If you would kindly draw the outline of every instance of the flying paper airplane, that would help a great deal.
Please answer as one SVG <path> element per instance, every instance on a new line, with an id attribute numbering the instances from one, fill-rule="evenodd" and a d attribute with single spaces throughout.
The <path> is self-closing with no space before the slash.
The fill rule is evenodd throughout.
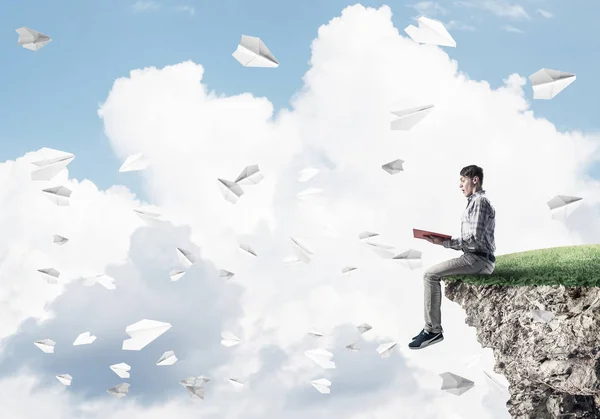
<path id="1" fill-rule="evenodd" d="M 116 289 L 115 279 L 108 275 L 102 273 L 85 279 L 84 284 L 86 286 L 93 286 L 98 283 L 107 289 L 112 290 Z"/>
<path id="2" fill-rule="evenodd" d="M 227 347 L 231 347 L 239 344 L 242 341 L 237 337 L 229 332 L 222 332 L 221 337 L 222 337 L 221 344 Z"/>
<path id="3" fill-rule="evenodd" d="M 299 243 L 297 239 L 289 237 L 293 244 L 293 249 L 297 260 L 307 263 L 310 263 L 311 259 L 314 254 L 311 250 Z"/>
<path id="4" fill-rule="evenodd" d="M 235 275 L 234 273 L 224 269 L 221 269 L 217 272 L 219 272 L 219 278 L 221 278 L 227 280 L 231 278 Z"/>
<path id="5" fill-rule="evenodd" d="M 129 383 L 121 383 L 116 386 L 111 388 L 107 390 L 108 393 L 118 398 L 121 398 L 127 395 L 130 385 Z"/>
<path id="6" fill-rule="evenodd" d="M 55 344 L 57 344 L 51 339 L 42 339 L 44 340 L 39 340 L 34 342 L 34 344 L 44 352 L 47 353 L 54 353 Z"/>
<path id="7" fill-rule="evenodd" d="M 50 181 L 68 165 L 75 157 L 73 154 L 43 147 L 36 154 L 43 159 L 34 161 L 31 163 L 39 168 L 31 172 L 31 179 L 35 181 Z"/>
<path id="8" fill-rule="evenodd" d="M 348 274 L 357 269 L 356 267 L 347 266 L 343 268 L 342 267 L 341 273 L 344 274 Z"/>
<path id="9" fill-rule="evenodd" d="M 265 178 L 259 170 L 259 166 L 255 164 L 255 165 L 246 166 L 244 169 L 236 179 L 235 183 L 239 185 L 254 185 L 259 183 Z"/>
<path id="10" fill-rule="evenodd" d="M 581 203 L 577 204 L 574 203 L 581 201 L 584 198 L 571 196 L 558 195 L 553 198 L 547 202 L 547 204 L 551 211 L 551 218 L 555 220 L 564 219 L 568 217 L 580 207 Z"/>
<path id="11" fill-rule="evenodd" d="M 185 275 L 185 271 L 183 270 L 174 270 L 170 272 L 169 277 L 170 275 L 170 280 L 174 282 L 179 280 L 183 276 Z"/>
<path id="12" fill-rule="evenodd" d="M 185 387 L 188 392 L 190 396 L 191 399 L 195 396 L 201 399 L 204 399 L 204 391 L 205 391 L 203 386 L 191 386 L 185 385 Z"/>
<path id="13" fill-rule="evenodd" d="M 257 257 L 257 254 L 249 245 L 245 244 L 240 244 L 239 249 L 240 249 L 246 253 L 251 255 L 255 257 Z"/>
<path id="14" fill-rule="evenodd" d="M 460 395 L 464 393 L 474 386 L 474 382 L 449 372 L 444 373 L 439 375 L 443 380 L 441 389 L 455 395 Z"/>
<path id="15" fill-rule="evenodd" d="M 403 169 L 402 165 L 405 161 L 398 159 L 391 162 L 382 165 L 382 169 L 392 175 L 393 175 L 402 171 L 403 171 Z"/>
<path id="16" fill-rule="evenodd" d="M 434 107 L 434 105 L 427 105 L 423 106 L 391 112 L 398 118 L 391 122 L 391 130 L 398 130 L 407 131 L 413 128 L 414 126 L 428 115 Z"/>
<path id="17" fill-rule="evenodd" d="M 204 376 L 200 376 L 196 377 L 192 376 L 180 381 L 179 383 L 184 386 L 202 386 L 206 383 L 210 382 L 212 380 L 209 378 Z"/>
<path id="18" fill-rule="evenodd" d="M 368 324 L 364 323 L 358 326 L 357 325 L 358 332 L 361 334 L 363 334 L 371 330 L 372 328 L 373 327 Z"/>
<path id="19" fill-rule="evenodd" d="M 529 76 L 530 81 L 533 89 L 533 99 L 544 99 L 548 100 L 554 97 L 576 80 L 576 76 L 575 74 L 549 69 L 543 68 Z"/>
<path id="20" fill-rule="evenodd" d="M 240 197 L 245 193 L 240 186 L 234 182 L 231 182 L 227 180 L 218 178 L 218 183 L 222 194 L 225 199 L 229 202 L 235 204 Z"/>
<path id="21" fill-rule="evenodd" d="M 423 16 L 418 19 L 418 28 L 411 24 L 403 30 L 417 43 L 452 47 L 456 47 L 456 42 L 448 32 L 441 22 Z"/>
<path id="22" fill-rule="evenodd" d="M 361 349 L 358 346 L 358 342 L 355 342 L 345 346 L 345 348 L 346 348 L 353 351 L 358 351 Z"/>
<path id="23" fill-rule="evenodd" d="M 142 220 L 151 225 L 153 223 L 159 221 L 159 220 L 162 216 L 162 214 L 146 210 L 147 209 L 136 208 L 138 209 L 133 209 L 133 210 Z"/>
<path id="24" fill-rule="evenodd" d="M 19 35 L 18 44 L 29 50 L 36 51 L 40 49 L 52 41 L 53 40 L 49 36 L 34 30 L 24 27 L 22 27 L 15 30 Z"/>
<path id="25" fill-rule="evenodd" d="M 119 172 L 124 173 L 122 172 L 138 171 L 146 169 L 150 165 L 150 161 L 145 156 L 142 152 L 128 157 L 119 169 Z"/>
<path id="26" fill-rule="evenodd" d="M 391 354 L 392 349 L 397 345 L 397 342 L 390 342 L 388 343 L 384 343 L 379 345 L 377 349 L 377 351 L 381 357 L 382 358 L 388 358 Z"/>
<path id="27" fill-rule="evenodd" d="M 244 385 L 240 380 L 233 378 L 229 378 L 228 381 L 237 388 L 242 388 Z"/>
<path id="28" fill-rule="evenodd" d="M 318 331 L 313 329 L 314 330 L 309 330 L 308 333 L 309 334 L 316 337 L 322 337 L 324 336 L 323 333 L 322 333 Z"/>
<path id="29" fill-rule="evenodd" d="M 140 321 L 127 327 L 125 331 L 131 338 L 123 341 L 122 350 L 140 350 L 163 334 L 172 327 L 171 324 L 163 322 L 145 319 Z"/>
<path id="30" fill-rule="evenodd" d="M 53 243 L 59 245 L 63 245 L 65 244 L 70 240 L 65 237 L 55 234 L 53 237 Z"/>
<path id="31" fill-rule="evenodd" d="M 115 364 L 110 366 L 109 368 L 116 374 L 121 378 L 126 379 L 126 378 L 130 378 L 130 374 L 131 366 L 125 363 L 118 363 L 120 364 Z"/>
<path id="32" fill-rule="evenodd" d="M 84 332 L 79 335 L 73 343 L 73 346 L 86 345 L 93 343 L 96 339 L 97 337 L 93 335 L 90 334 L 90 332 Z"/>
<path id="33" fill-rule="evenodd" d="M 69 199 L 72 193 L 71 190 L 64 186 L 58 186 L 56 187 L 48 188 L 41 191 L 53 202 L 59 206 L 69 206 Z"/>
<path id="34" fill-rule="evenodd" d="M 484 370 L 485 371 L 483 371 L 485 375 L 492 384 L 494 384 L 495 388 L 504 394 L 508 391 L 508 389 L 505 385 L 501 383 L 491 375 L 491 374 Z"/>
<path id="35" fill-rule="evenodd" d="M 175 354 L 174 351 L 170 350 L 163 353 L 163 354 L 159 359 L 156 364 L 156 365 L 161 366 L 170 366 L 175 364 L 178 360 L 178 359 Z"/>
<path id="36" fill-rule="evenodd" d="M 185 268 L 186 269 L 190 268 L 196 261 L 196 259 L 194 255 L 190 252 L 186 250 L 180 248 L 176 248 L 177 255 L 180 262 Z"/>
<path id="37" fill-rule="evenodd" d="M 334 354 L 324 349 L 319 348 L 317 349 L 305 351 L 305 355 L 308 357 L 324 369 L 336 369 L 335 362 L 330 361 Z"/>
<path id="38" fill-rule="evenodd" d="M 390 259 L 394 256 L 392 252 L 394 248 L 393 246 L 382 244 L 369 242 L 365 242 L 366 244 L 370 246 L 371 249 L 381 257 L 385 259 Z"/>
<path id="39" fill-rule="evenodd" d="M 60 275 L 59 271 L 53 268 L 45 268 L 43 269 L 39 269 L 38 272 L 42 273 L 42 278 L 49 284 L 58 284 L 58 279 Z"/>
<path id="40" fill-rule="evenodd" d="M 359 233 L 359 239 L 362 240 L 368 239 L 368 238 L 377 236 L 380 234 L 368 231 L 364 231 L 364 232 Z"/>
<path id="41" fill-rule="evenodd" d="M 403 264 L 407 264 L 410 269 L 418 268 L 422 266 L 421 255 L 422 257 L 422 252 L 412 249 L 406 251 L 393 257 L 394 260 L 400 260 Z"/>
<path id="42" fill-rule="evenodd" d="M 72 381 L 72 376 L 68 374 L 58 374 L 60 375 L 56 375 L 57 380 L 66 386 L 70 386 Z"/>
<path id="43" fill-rule="evenodd" d="M 330 394 L 330 390 L 331 382 L 325 378 L 321 378 L 321 379 L 311 381 L 311 385 L 321 393 L 324 394 Z"/>
<path id="44" fill-rule="evenodd" d="M 246 35 L 242 35 L 241 40 L 237 48 L 232 55 L 236 60 L 246 67 L 268 67 L 275 68 L 279 66 L 279 63 L 260 38 Z"/>

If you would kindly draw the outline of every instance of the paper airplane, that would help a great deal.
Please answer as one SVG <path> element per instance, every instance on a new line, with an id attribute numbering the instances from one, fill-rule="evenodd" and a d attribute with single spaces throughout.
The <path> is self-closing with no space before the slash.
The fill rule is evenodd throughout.
<path id="1" fill-rule="evenodd" d="M 179 280 L 183 276 L 184 276 L 186 272 L 183 270 L 174 270 L 169 273 L 170 279 L 170 280 L 174 282 Z"/>
<path id="2" fill-rule="evenodd" d="M 93 286 L 98 283 L 107 289 L 112 290 L 116 289 L 115 279 L 108 275 L 104 274 L 97 274 L 97 275 L 85 279 L 84 284 L 86 286 Z"/>
<path id="3" fill-rule="evenodd" d="M 360 240 L 364 240 L 373 237 L 380 235 L 377 233 L 372 232 L 368 231 L 366 231 L 359 233 L 359 236 L 358 236 Z"/>
<path id="4" fill-rule="evenodd" d="M 385 259 L 390 259 L 394 256 L 392 252 L 394 248 L 393 246 L 382 244 L 369 242 L 365 242 L 366 244 L 370 246 L 371 249 L 381 257 Z"/>
<path id="5" fill-rule="evenodd" d="M 58 245 L 62 245 L 66 244 L 69 240 L 68 238 L 55 234 L 53 237 L 53 243 Z"/>
<path id="6" fill-rule="evenodd" d="M 116 374 L 121 378 L 126 379 L 126 378 L 130 378 L 130 374 L 131 366 L 125 363 L 118 363 L 120 364 L 115 364 L 110 366 L 109 368 Z"/>
<path id="7" fill-rule="evenodd" d="M 70 386 L 72 381 L 72 376 L 68 374 L 58 374 L 60 375 L 56 375 L 56 377 L 60 383 L 61 381 L 61 383 L 66 386 Z"/>
<path id="8" fill-rule="evenodd" d="M 301 170 L 299 178 L 296 180 L 299 182 L 305 182 L 311 179 L 319 173 L 319 169 L 308 167 L 306 168 Z"/>
<path id="9" fill-rule="evenodd" d="M 358 346 L 358 342 L 355 342 L 345 346 L 345 348 L 346 348 L 352 351 L 358 351 L 361 349 Z"/>
<path id="10" fill-rule="evenodd" d="M 239 63 L 246 67 L 268 67 L 275 68 L 279 66 L 279 63 L 260 38 L 246 35 L 242 35 L 241 40 L 237 48 L 232 55 Z"/>
<path id="11" fill-rule="evenodd" d="M 19 36 L 18 40 L 18 44 L 29 50 L 36 51 L 40 49 L 52 41 L 53 40 L 49 36 L 34 30 L 24 27 L 22 27 L 15 30 Z"/>
<path id="12" fill-rule="evenodd" d="M 184 386 L 202 386 L 206 383 L 210 382 L 212 380 L 209 378 L 204 376 L 200 376 L 196 377 L 192 376 L 180 381 L 179 383 Z"/>
<path id="13" fill-rule="evenodd" d="M 201 399 L 204 399 L 204 387 L 202 386 L 191 386 L 185 385 L 185 387 L 188 392 L 190 396 L 191 399 L 195 396 Z"/>
<path id="14" fill-rule="evenodd" d="M 293 245 L 293 249 L 297 259 L 305 263 L 310 263 L 311 259 L 314 254 L 311 250 L 307 248 L 298 242 L 298 240 L 292 237 L 290 237 L 291 242 L 292 240 Z"/>
<path id="15" fill-rule="evenodd" d="M 532 310 L 530 313 L 534 321 L 540 322 L 543 323 L 548 323 L 554 319 L 555 315 L 555 314 L 549 311 L 541 310 Z"/>
<path id="16" fill-rule="evenodd" d="M 44 147 L 38 151 L 38 155 L 44 159 L 33 161 L 32 164 L 39 167 L 31 173 L 31 179 L 35 181 L 50 181 L 68 165 L 75 157 L 73 154 L 60 151 Z"/>
<path id="17" fill-rule="evenodd" d="M 57 344 L 51 339 L 42 339 L 44 340 L 39 340 L 34 342 L 34 344 L 44 352 L 47 353 L 54 353 L 55 344 Z"/>
<path id="18" fill-rule="evenodd" d="M 237 388 L 242 388 L 244 385 L 240 380 L 233 378 L 229 378 L 228 381 Z"/>
<path id="19" fill-rule="evenodd" d="M 371 330 L 372 328 L 373 327 L 368 324 L 364 323 L 356 327 L 358 331 L 361 335 Z"/>
<path id="20" fill-rule="evenodd" d="M 412 269 L 420 268 L 422 266 L 421 255 L 422 257 L 422 252 L 412 249 L 406 251 L 393 257 L 394 260 L 400 260 L 404 264 L 408 265 L 409 268 Z"/>
<path id="21" fill-rule="evenodd" d="M 549 69 L 543 68 L 529 76 L 530 81 L 533 89 L 533 99 L 544 99 L 548 100 L 554 97 L 576 80 L 576 76 L 575 74 Z"/>
<path id="22" fill-rule="evenodd" d="M 343 268 L 342 267 L 341 273 L 344 274 L 348 274 L 353 271 L 358 269 L 355 267 L 347 266 Z"/>
<path id="23" fill-rule="evenodd" d="M 227 347 L 231 347 L 239 344 L 242 341 L 237 337 L 229 332 L 222 332 L 221 337 L 222 337 L 221 344 Z"/>
<path id="24" fill-rule="evenodd" d="M 245 193 L 240 186 L 234 182 L 231 182 L 227 180 L 218 178 L 218 184 L 220 188 L 222 194 L 225 199 L 229 202 L 235 204 L 240 197 Z"/>
<path id="25" fill-rule="evenodd" d="M 317 197 L 321 196 L 323 193 L 323 189 L 317 188 L 307 188 L 296 195 L 298 199 L 303 200 L 311 199 Z"/>
<path id="26" fill-rule="evenodd" d="M 96 336 L 90 334 L 90 332 L 84 332 L 79 335 L 73 343 L 73 346 L 87 345 L 92 343 L 96 340 Z"/>
<path id="27" fill-rule="evenodd" d="M 330 390 L 331 382 L 325 378 L 321 378 L 321 379 L 311 381 L 311 385 L 321 393 L 324 394 L 330 394 Z"/>
<path id="28" fill-rule="evenodd" d="M 547 204 L 551 211 L 551 219 L 556 220 L 565 219 L 569 217 L 580 207 L 582 198 L 580 197 L 558 195 L 553 198 L 547 202 Z M 579 202 L 578 205 L 574 203 Z"/>
<path id="29" fill-rule="evenodd" d="M 505 385 L 501 383 L 491 375 L 491 374 L 484 370 L 484 374 L 495 387 L 498 390 L 502 393 L 505 393 L 508 389 Z"/>
<path id="30" fill-rule="evenodd" d="M 49 284 L 58 284 L 58 279 L 60 275 L 59 271 L 53 268 L 45 268 L 43 269 L 39 269 L 38 272 L 42 273 L 42 278 Z"/>
<path id="31" fill-rule="evenodd" d="M 140 350 L 163 334 L 172 327 L 171 324 L 163 322 L 145 319 L 140 321 L 127 327 L 125 331 L 131 338 L 123 341 L 122 350 Z"/>
<path id="32" fill-rule="evenodd" d="M 156 365 L 161 366 L 170 366 L 175 364 L 178 360 L 178 359 L 175 354 L 174 351 L 170 350 L 163 353 L 163 354 L 159 359 L 156 364 Z"/>
<path id="33" fill-rule="evenodd" d="M 240 244 L 239 249 L 240 249 L 246 253 L 251 255 L 257 257 L 257 253 L 248 245 L 246 244 Z"/>
<path id="34" fill-rule="evenodd" d="M 402 165 L 405 161 L 398 159 L 391 162 L 385 164 L 381 166 L 383 170 L 389 173 L 389 174 L 393 175 L 402 171 L 403 171 L 403 169 Z"/>
<path id="35" fill-rule="evenodd" d="M 441 22 L 423 16 L 418 19 L 418 28 L 411 24 L 403 30 L 416 42 L 422 44 L 427 44 L 452 47 L 456 47 L 456 42 L 448 32 Z"/>
<path id="36" fill-rule="evenodd" d="M 455 395 L 460 395 L 464 393 L 474 386 L 474 382 L 449 372 L 444 373 L 439 375 L 443 380 L 441 389 Z"/>
<path id="37" fill-rule="evenodd" d="M 259 166 L 255 164 L 255 165 L 246 166 L 244 169 L 236 179 L 235 183 L 239 185 L 255 185 L 261 182 L 265 178 L 259 170 Z"/>
<path id="38" fill-rule="evenodd" d="M 313 329 L 314 330 L 309 330 L 308 333 L 309 334 L 316 337 L 322 337 L 324 336 L 323 333 L 322 333 L 318 331 Z"/>
<path id="39" fill-rule="evenodd" d="M 235 275 L 234 273 L 224 269 L 220 269 L 218 272 L 219 274 L 219 278 L 221 278 L 227 280 L 231 278 Z"/>
<path id="40" fill-rule="evenodd" d="M 56 187 L 48 188 L 41 191 L 53 202 L 59 206 L 69 206 L 69 199 L 72 193 L 71 190 L 64 186 L 58 186 Z"/>
<path id="41" fill-rule="evenodd" d="M 389 343 L 384 343 L 379 345 L 377 349 L 377 351 L 381 357 L 382 358 L 388 358 L 391 354 L 392 349 L 398 344 L 395 342 L 387 342 Z"/>
<path id="42" fill-rule="evenodd" d="M 146 210 L 146 209 L 137 208 L 132 210 L 144 221 L 149 224 L 153 223 L 154 222 L 159 221 L 160 217 L 162 217 L 162 214 Z"/>
<path id="43" fill-rule="evenodd" d="M 398 130 L 407 131 L 413 128 L 414 126 L 428 115 L 434 107 L 434 105 L 427 105 L 398 111 L 394 111 L 391 113 L 398 117 L 398 118 L 391 122 L 391 130 Z"/>
<path id="44" fill-rule="evenodd" d="M 194 255 L 190 252 L 186 250 L 180 248 L 176 248 L 177 255 L 180 262 L 184 267 L 186 269 L 190 268 L 196 261 L 196 259 Z"/>
<path id="45" fill-rule="evenodd" d="M 130 385 L 129 383 L 121 383 L 116 386 L 111 388 L 107 390 L 108 393 L 118 398 L 121 398 L 127 395 Z"/>
<path id="46" fill-rule="evenodd" d="M 128 157 L 119 169 L 120 173 L 126 172 L 137 171 L 143 170 L 149 167 L 150 162 L 143 153 L 138 153 Z"/>
<path id="47" fill-rule="evenodd" d="M 334 355 L 332 353 L 324 349 L 319 348 L 313 350 L 305 351 L 305 355 L 308 357 L 324 369 L 335 369 L 335 362 L 332 362 L 331 359 Z"/>

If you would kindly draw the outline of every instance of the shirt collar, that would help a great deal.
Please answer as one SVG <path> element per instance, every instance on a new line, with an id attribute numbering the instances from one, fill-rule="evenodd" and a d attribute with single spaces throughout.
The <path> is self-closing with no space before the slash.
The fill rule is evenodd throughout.
<path id="1" fill-rule="evenodd" d="M 481 189 L 483 190 L 480 190 L 474 193 L 470 196 L 468 197 L 468 201 L 470 202 L 472 198 L 476 196 L 481 194 L 485 194 L 485 190 Z"/>

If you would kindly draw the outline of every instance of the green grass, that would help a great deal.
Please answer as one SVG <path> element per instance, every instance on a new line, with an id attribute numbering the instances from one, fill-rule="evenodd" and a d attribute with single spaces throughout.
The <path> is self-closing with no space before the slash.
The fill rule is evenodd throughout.
<path id="1" fill-rule="evenodd" d="M 459 275 L 447 276 L 442 279 L 447 282 L 461 281 L 472 284 L 482 285 L 524 286 L 562 285 L 566 287 L 600 287 L 600 244 L 584 245 L 558 247 L 501 255 L 497 256 L 495 268 L 493 274 Z"/>

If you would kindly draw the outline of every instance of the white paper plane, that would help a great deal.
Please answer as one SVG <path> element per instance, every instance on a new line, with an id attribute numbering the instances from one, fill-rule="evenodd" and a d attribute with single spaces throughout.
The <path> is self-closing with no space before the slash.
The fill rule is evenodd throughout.
<path id="1" fill-rule="evenodd" d="M 31 163 L 39 168 L 31 172 L 31 179 L 35 181 L 50 181 L 68 165 L 75 157 L 73 154 L 60 151 L 44 147 L 38 151 L 38 155 L 43 159 L 34 161 Z"/>
<path id="2" fill-rule="evenodd" d="M 225 199 L 234 205 L 237 201 L 244 193 L 243 189 L 239 185 L 234 182 L 229 181 L 224 179 L 218 178 L 218 184 L 220 188 L 222 194 Z"/>
<path id="3" fill-rule="evenodd" d="M 232 55 L 239 63 L 246 67 L 266 67 L 275 68 L 279 66 L 279 62 L 277 60 L 260 38 L 246 35 L 242 35 L 241 40 L 237 48 Z"/>
<path id="4" fill-rule="evenodd" d="M 183 270 L 174 270 L 169 273 L 170 279 L 173 282 L 178 281 L 182 277 L 184 276 L 186 272 Z"/>
<path id="5" fill-rule="evenodd" d="M 121 378 L 126 379 L 126 378 L 130 378 L 130 374 L 131 366 L 125 363 L 118 363 L 120 364 L 115 364 L 110 366 L 109 368 L 116 374 Z"/>
<path id="6" fill-rule="evenodd" d="M 68 374 L 58 374 L 60 375 L 56 375 L 56 377 L 60 383 L 61 381 L 61 383 L 66 386 L 70 386 L 72 381 L 72 376 Z"/>
<path id="7" fill-rule="evenodd" d="M 309 329 L 308 334 L 309 334 L 316 337 L 322 337 L 324 336 L 323 333 L 320 332 L 314 329 L 310 330 Z"/>
<path id="8" fill-rule="evenodd" d="M 418 123 L 428 115 L 434 107 L 434 105 L 427 105 L 398 111 L 394 111 L 391 113 L 398 117 L 398 118 L 391 122 L 391 130 L 398 130 L 407 131 L 411 129 Z"/>
<path id="9" fill-rule="evenodd" d="M 400 172 L 404 170 L 402 166 L 403 162 L 405 161 L 399 159 L 392 161 L 381 166 L 383 170 L 387 172 L 392 175 L 393 175 Z"/>
<path id="10" fill-rule="evenodd" d="M 392 259 L 394 255 L 392 251 L 394 248 L 393 246 L 382 244 L 369 242 L 365 242 L 366 244 L 370 246 L 371 250 L 372 250 L 381 257 L 385 259 Z"/>
<path id="11" fill-rule="evenodd" d="M 389 343 L 384 343 L 379 345 L 377 349 L 377 351 L 381 357 L 382 358 L 388 358 L 391 354 L 392 349 L 397 345 L 397 342 L 387 342 Z"/>
<path id="12" fill-rule="evenodd" d="M 237 345 L 241 343 L 241 340 L 236 336 L 229 332 L 222 332 L 221 336 L 222 338 L 221 343 L 223 346 L 230 347 Z"/>
<path id="13" fill-rule="evenodd" d="M 469 380 L 465 378 L 449 372 L 439 374 L 443 381 L 441 389 L 455 395 L 460 395 L 464 393 L 474 386 L 474 382 Z"/>
<path id="14" fill-rule="evenodd" d="M 238 379 L 233 378 L 229 378 L 228 381 L 237 388 L 243 388 L 245 384 Z"/>
<path id="15" fill-rule="evenodd" d="M 316 349 L 305 351 L 305 355 L 315 362 L 316 364 L 320 366 L 324 369 L 336 369 L 335 362 L 330 361 L 334 354 L 324 349 L 319 348 Z"/>
<path id="16" fill-rule="evenodd" d="M 321 379 L 311 381 L 311 385 L 321 393 L 324 394 L 330 394 L 330 390 L 331 382 L 325 378 L 321 378 Z"/>
<path id="17" fill-rule="evenodd" d="M 441 22 L 423 16 L 418 19 L 418 28 L 411 24 L 403 30 L 416 42 L 422 44 L 428 44 L 441 46 L 456 47 L 456 42 L 449 33 Z"/>
<path id="18" fill-rule="evenodd" d="M 186 386 L 204 386 L 204 384 L 210 382 L 211 380 L 209 377 L 201 376 L 196 377 L 192 376 L 180 381 L 179 383 L 185 387 Z"/>
<path id="19" fill-rule="evenodd" d="M 357 270 L 357 267 L 345 266 L 347 267 L 343 267 L 341 271 L 342 274 L 350 274 L 352 271 Z"/>
<path id="20" fill-rule="evenodd" d="M 410 269 L 414 269 L 422 267 L 422 259 L 421 261 L 422 252 L 412 249 L 406 251 L 393 257 L 394 260 L 400 260 L 402 264 L 407 265 Z"/>
<path id="21" fill-rule="evenodd" d="M 67 243 L 69 240 L 68 238 L 55 234 L 53 237 L 53 243 L 61 246 Z"/>
<path id="22" fill-rule="evenodd" d="M 48 188 L 41 191 L 53 202 L 59 206 L 69 206 L 69 199 L 72 193 L 71 190 L 64 186 L 58 186 L 56 187 Z"/>
<path id="23" fill-rule="evenodd" d="M 47 353 L 54 353 L 55 345 L 56 343 L 51 339 L 42 339 L 44 340 L 39 340 L 34 342 L 34 344 L 44 352 Z"/>
<path id="24" fill-rule="evenodd" d="M 289 237 L 293 244 L 293 249 L 297 259 L 305 263 L 310 263 L 311 259 L 314 254 L 311 250 L 301 244 L 296 238 Z"/>
<path id="25" fill-rule="evenodd" d="M 298 199 L 303 200 L 308 200 L 314 198 L 319 197 L 323 195 L 323 189 L 317 188 L 307 188 L 296 195 Z"/>
<path id="26" fill-rule="evenodd" d="M 549 311 L 543 310 L 532 310 L 530 313 L 534 321 L 543 323 L 547 323 L 551 322 L 554 318 L 555 314 Z"/>
<path id="27" fill-rule="evenodd" d="M 364 323 L 362 324 L 357 326 L 358 333 L 361 334 L 361 335 L 371 330 L 372 328 L 372 326 L 368 324 Z"/>
<path id="28" fill-rule="evenodd" d="M 19 36 L 18 40 L 18 44 L 29 50 L 36 51 L 40 49 L 45 46 L 52 41 L 51 37 L 37 31 L 30 29 L 26 27 L 22 27 L 15 30 Z"/>
<path id="29" fill-rule="evenodd" d="M 90 334 L 90 332 L 84 332 L 79 335 L 73 343 L 73 346 L 88 345 L 92 343 L 96 340 L 96 336 Z"/>
<path id="30" fill-rule="evenodd" d="M 358 236 L 360 240 L 364 240 L 369 238 L 374 237 L 379 235 L 379 233 L 371 232 L 369 231 L 365 231 L 358 234 L 360 235 Z"/>
<path id="31" fill-rule="evenodd" d="M 235 183 L 239 185 L 255 185 L 261 182 L 265 178 L 260 171 L 258 165 L 254 164 L 255 165 L 246 166 L 244 169 L 236 179 Z"/>
<path id="32" fill-rule="evenodd" d="M 162 214 L 150 211 L 141 208 L 137 208 L 132 210 L 144 221 L 149 224 L 151 224 L 159 220 L 162 216 Z"/>
<path id="33" fill-rule="evenodd" d="M 163 334 L 172 327 L 171 324 L 163 322 L 145 319 L 140 321 L 127 327 L 125 331 L 131 338 L 123 341 L 122 350 L 140 350 Z"/>
<path id="34" fill-rule="evenodd" d="M 235 275 L 234 273 L 224 269 L 219 269 L 218 274 L 219 272 L 219 278 L 221 278 L 227 280 L 231 278 Z"/>
<path id="35" fill-rule="evenodd" d="M 247 244 L 240 244 L 239 249 L 240 249 L 246 253 L 251 255 L 255 257 L 257 257 L 257 253 Z"/>
<path id="36" fill-rule="evenodd" d="M 346 348 L 352 351 L 359 351 L 360 349 L 358 345 L 358 342 L 355 342 L 345 346 L 345 348 Z"/>
<path id="37" fill-rule="evenodd" d="M 306 168 L 301 170 L 299 178 L 296 180 L 299 182 L 305 182 L 311 179 L 319 173 L 319 169 L 308 167 Z"/>
<path id="38" fill-rule="evenodd" d="M 60 275 L 59 271 L 53 268 L 45 268 L 43 269 L 39 269 L 38 272 L 42 273 L 42 278 L 49 284 L 58 284 L 58 279 Z"/>
<path id="39" fill-rule="evenodd" d="M 509 390 L 508 389 L 505 385 L 501 383 L 489 373 L 485 370 L 483 371 L 485 375 L 492 384 L 494 384 L 495 388 L 501 392 L 501 393 L 505 393 Z"/>
<path id="40" fill-rule="evenodd" d="M 107 289 L 112 290 L 116 289 L 115 280 L 114 278 L 108 275 L 102 273 L 91 277 L 86 278 L 84 281 L 84 286 L 93 286 L 98 283 Z"/>
<path id="41" fill-rule="evenodd" d="M 186 269 L 190 268 L 196 261 L 196 259 L 195 255 L 188 251 L 181 248 L 176 248 L 177 255 L 180 262 L 184 267 Z"/>
<path id="42" fill-rule="evenodd" d="M 575 74 L 549 69 L 543 68 L 529 76 L 530 81 L 533 89 L 533 99 L 544 99 L 548 100 L 554 97 L 576 80 L 576 76 Z"/>
<path id="43" fill-rule="evenodd" d="M 170 350 L 163 353 L 163 354 L 159 359 L 156 364 L 158 366 L 170 366 L 175 364 L 178 360 L 178 359 L 175 354 L 174 351 Z"/>
<path id="44" fill-rule="evenodd" d="M 130 385 L 129 383 L 121 383 L 107 390 L 108 393 L 118 398 L 121 398 L 127 395 Z"/>
<path id="45" fill-rule="evenodd" d="M 553 198 L 547 202 L 551 212 L 551 218 L 554 220 L 563 220 L 569 217 L 581 206 L 583 198 L 571 196 L 558 195 Z"/>
<path id="46" fill-rule="evenodd" d="M 144 170 L 149 167 L 150 163 L 149 159 L 145 157 L 144 153 L 138 153 L 128 157 L 119 169 L 119 173 L 127 172 Z"/>
<path id="47" fill-rule="evenodd" d="M 288 266 L 298 264 L 302 262 L 302 261 L 295 256 L 288 256 L 283 259 L 284 264 Z"/>
<path id="48" fill-rule="evenodd" d="M 205 390 L 203 386 L 190 386 L 186 385 L 185 387 L 188 392 L 190 396 L 191 399 L 195 396 L 201 399 L 204 399 L 204 392 Z"/>

